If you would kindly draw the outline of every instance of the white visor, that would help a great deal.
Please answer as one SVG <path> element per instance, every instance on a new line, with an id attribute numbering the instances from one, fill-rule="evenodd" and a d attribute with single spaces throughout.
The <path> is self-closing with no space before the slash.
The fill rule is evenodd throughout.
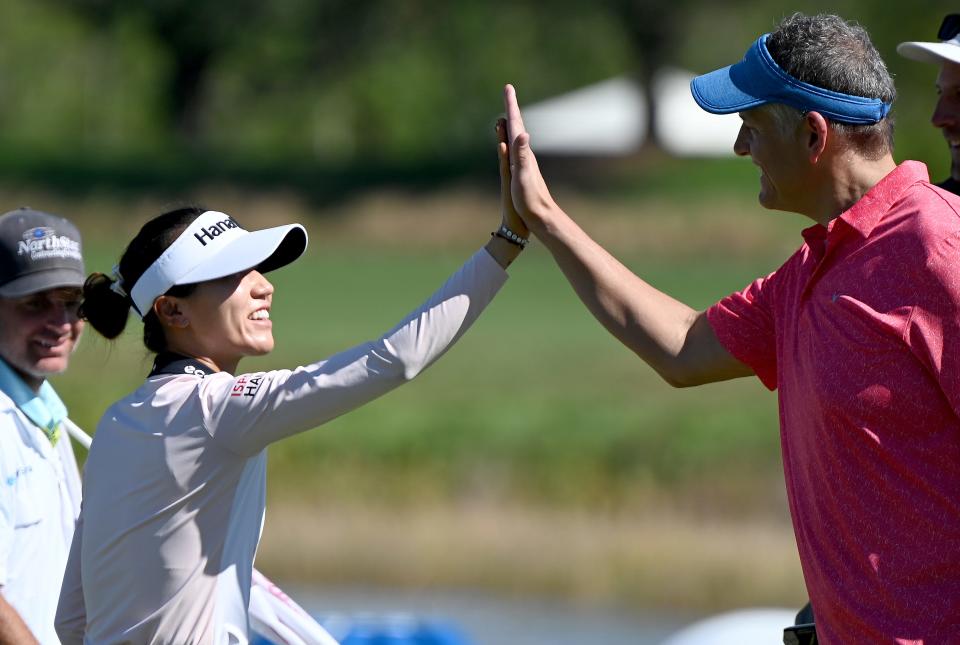
<path id="1" fill-rule="evenodd" d="M 945 62 L 960 63 L 960 36 L 951 40 L 939 42 L 905 42 L 897 45 L 897 51 L 901 56 L 915 61 L 938 64 Z"/>
<path id="2" fill-rule="evenodd" d="M 292 224 L 250 232 L 244 229 L 231 217 L 221 212 L 206 211 L 195 220 L 161 255 L 141 276 L 130 291 L 130 296 L 136 309 L 142 318 L 149 313 L 156 298 L 164 294 L 173 286 L 208 281 L 254 268 L 266 272 L 283 266 L 298 258 L 307 247 L 307 232 L 300 224 Z"/>

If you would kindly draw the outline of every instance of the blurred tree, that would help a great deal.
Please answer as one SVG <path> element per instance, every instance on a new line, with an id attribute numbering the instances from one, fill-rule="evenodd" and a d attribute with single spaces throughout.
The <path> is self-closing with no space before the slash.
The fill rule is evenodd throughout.
<path id="1" fill-rule="evenodd" d="M 657 126 L 657 104 L 652 95 L 657 72 L 674 61 L 678 44 L 683 41 L 686 15 L 692 5 L 696 4 L 695 0 L 611 0 L 614 9 L 621 18 L 623 26 L 635 55 L 632 60 L 633 76 L 644 92 L 646 120 L 645 129 L 647 134 L 644 146 L 650 148 L 659 148 L 661 144 Z"/>
<path id="2" fill-rule="evenodd" d="M 120 24 L 131 25 L 155 51 L 164 71 L 157 79 L 153 106 L 172 145 L 205 154 L 234 154 L 267 162 L 302 156 L 336 160 L 346 157 L 394 162 L 452 154 L 478 146 L 498 109 L 499 87 L 508 80 L 520 84 L 529 100 L 606 78 L 623 69 L 628 53 L 617 16 L 605 7 L 567 0 L 549 15 L 537 1 L 524 0 L 501 6 L 473 0 L 457 0 L 440 4 L 422 0 L 274 0 L 268 4 L 244 0 L 145 0 L 136 4 L 117 0 L 44 0 L 47 7 L 65 10 L 102 34 Z"/>
<path id="3" fill-rule="evenodd" d="M 52 3 L 65 6 L 100 27 L 122 18 L 135 20 L 165 51 L 170 67 L 165 84 L 169 125 L 182 144 L 194 149 L 201 144 L 203 136 L 203 107 L 212 71 L 221 60 L 238 55 L 251 45 L 264 42 L 263 33 L 279 55 L 268 59 L 272 65 L 254 64 L 248 68 L 252 82 L 268 93 L 275 85 L 299 81 L 320 71 L 362 44 L 364 18 L 377 5 L 377 1 L 354 2 L 350 0 L 278 0 L 268 3 L 251 0 L 145 0 L 136 4 L 120 0 L 47 0 Z"/>
<path id="4" fill-rule="evenodd" d="M 165 65 L 139 27 L 121 19 L 107 28 L 94 28 L 60 6 L 33 0 L 3 0 L 0 4 L 0 128 L 0 161 L 8 159 L 18 167 L 53 156 L 82 158 L 88 163 L 103 155 L 136 155 L 155 152 L 169 136 L 166 128 L 161 126 L 156 79 Z"/>
<path id="5" fill-rule="evenodd" d="M 263 4 L 249 0 L 147 0 L 137 3 L 130 3 L 123 0 L 48 0 L 67 7 L 88 19 L 95 25 L 102 27 L 120 17 L 132 17 L 144 27 L 146 31 L 165 47 L 170 65 L 166 94 L 167 111 L 172 129 L 179 137 L 182 143 L 192 146 L 198 133 L 199 107 L 207 72 L 215 56 L 227 48 L 254 23 Z"/>
<path id="6" fill-rule="evenodd" d="M 215 76 L 209 127 L 210 143 L 220 149 L 240 150 L 261 157 L 281 149 L 317 159 L 405 165 L 476 155 L 475 151 L 488 142 L 494 117 L 500 109 L 499 91 L 507 80 L 517 84 L 526 102 L 609 77 L 624 70 L 629 50 L 616 17 L 606 8 L 570 2 L 548 17 L 533 0 L 522 0 L 505 6 L 472 0 L 457 0 L 440 4 L 423 0 L 381 0 L 366 4 L 362 14 L 329 36 L 331 20 L 287 17 L 286 39 L 279 43 L 272 29 L 252 34 L 247 46 L 222 59 Z M 257 80 L 275 69 L 284 80 Z M 319 47 L 309 41 L 324 38 Z"/>

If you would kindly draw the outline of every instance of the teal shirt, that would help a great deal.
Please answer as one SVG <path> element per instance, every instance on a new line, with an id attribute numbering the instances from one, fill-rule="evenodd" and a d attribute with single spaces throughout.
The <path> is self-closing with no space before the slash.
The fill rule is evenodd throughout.
<path id="1" fill-rule="evenodd" d="M 67 416 L 67 409 L 48 381 L 44 380 L 38 392 L 34 392 L 12 368 L 4 360 L 0 359 L 0 388 L 32 422 L 46 433 L 52 444 L 56 445 L 61 435 L 60 427 L 62 422 Z"/>

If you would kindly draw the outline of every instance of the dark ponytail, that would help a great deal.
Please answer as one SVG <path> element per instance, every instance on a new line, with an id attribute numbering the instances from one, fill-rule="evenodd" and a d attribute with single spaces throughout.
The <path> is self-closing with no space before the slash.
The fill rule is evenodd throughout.
<path id="1" fill-rule="evenodd" d="M 108 339 L 113 339 L 123 333 L 133 303 L 128 293 L 151 265 L 205 209 L 198 207 L 187 207 L 169 211 L 147 222 L 127 247 L 120 260 L 118 267 L 118 276 L 112 277 L 102 273 L 93 273 L 87 279 L 83 288 L 83 302 L 80 308 L 80 316 L 91 324 L 95 330 Z M 161 323 L 151 309 L 144 318 L 144 344 L 150 351 L 160 352 L 166 349 L 166 342 Z M 195 289 L 195 285 L 177 285 L 167 291 L 167 295 L 186 297 Z"/>
<path id="2" fill-rule="evenodd" d="M 88 322 L 102 335 L 108 339 L 113 339 L 119 336 L 125 328 L 132 301 L 127 297 L 113 290 L 114 280 L 105 274 L 96 272 L 88 276 L 83 287 L 83 299 L 80 309 L 80 316 Z"/>

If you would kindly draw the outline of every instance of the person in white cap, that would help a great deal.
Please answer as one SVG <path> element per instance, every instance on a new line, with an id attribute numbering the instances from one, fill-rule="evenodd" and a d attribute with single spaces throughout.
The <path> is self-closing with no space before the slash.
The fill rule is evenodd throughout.
<path id="1" fill-rule="evenodd" d="M 157 354 L 152 371 L 140 388 L 111 406 L 99 422 L 85 469 L 84 498 L 57 609 L 56 628 L 64 644 L 139 643 L 248 643 L 248 607 L 254 556 L 264 520 L 266 447 L 277 440 L 321 425 L 411 380 L 441 356 L 468 329 L 506 281 L 505 269 L 525 246 L 528 232 L 510 202 L 504 129 L 498 121 L 503 211 L 501 224 L 484 248 L 476 252 L 438 291 L 382 337 L 296 369 L 241 374 L 237 368 L 242 357 L 268 353 L 275 346 L 270 311 L 275 289 L 263 274 L 296 260 L 307 247 L 307 232 L 297 224 L 250 232 L 228 214 L 198 209 L 173 210 L 148 222 L 125 250 L 113 277 L 95 272 L 86 282 L 81 313 L 99 333 L 111 339 L 121 334 L 131 307 L 143 321 L 145 346 Z"/>
<path id="2" fill-rule="evenodd" d="M 939 72 L 936 83 L 938 97 L 931 119 L 932 124 L 941 130 L 950 150 L 951 160 L 950 176 L 937 185 L 956 194 L 960 194 L 960 14 L 954 13 L 945 16 L 938 31 L 939 42 L 926 42 L 912 41 L 899 44 L 896 51 L 901 55 L 912 60 L 939 65 Z"/>
<path id="3" fill-rule="evenodd" d="M 58 216 L 23 207 L 0 216 L 0 643 L 38 643 L 53 645 L 59 642 L 54 629 L 54 617 L 64 569 L 80 504 L 80 479 L 71 444 L 63 427 L 68 411 L 46 378 L 66 370 L 83 328 L 78 312 L 84 275 L 80 233 L 70 221 Z"/>
<path id="4" fill-rule="evenodd" d="M 931 184 L 923 163 L 894 160 L 890 111 L 895 94 L 893 81 L 864 28 L 835 16 L 794 14 L 754 41 L 740 61 L 695 78 L 690 87 L 697 104 L 709 113 L 738 113 L 743 122 L 732 149 L 758 166 L 761 206 L 801 214 L 810 220 L 798 249 L 778 269 L 699 312 L 641 280 L 588 236 L 554 201 L 538 168 L 512 86 L 505 87 L 514 204 L 526 223 L 552 255 L 585 305 L 608 330 L 673 385 L 683 387 L 754 375 L 778 394 L 781 445 L 787 494 L 805 583 L 816 617 L 816 631 L 790 629 L 783 637 L 789 643 L 954 643 L 960 614 L 960 282 L 960 198 Z"/>

